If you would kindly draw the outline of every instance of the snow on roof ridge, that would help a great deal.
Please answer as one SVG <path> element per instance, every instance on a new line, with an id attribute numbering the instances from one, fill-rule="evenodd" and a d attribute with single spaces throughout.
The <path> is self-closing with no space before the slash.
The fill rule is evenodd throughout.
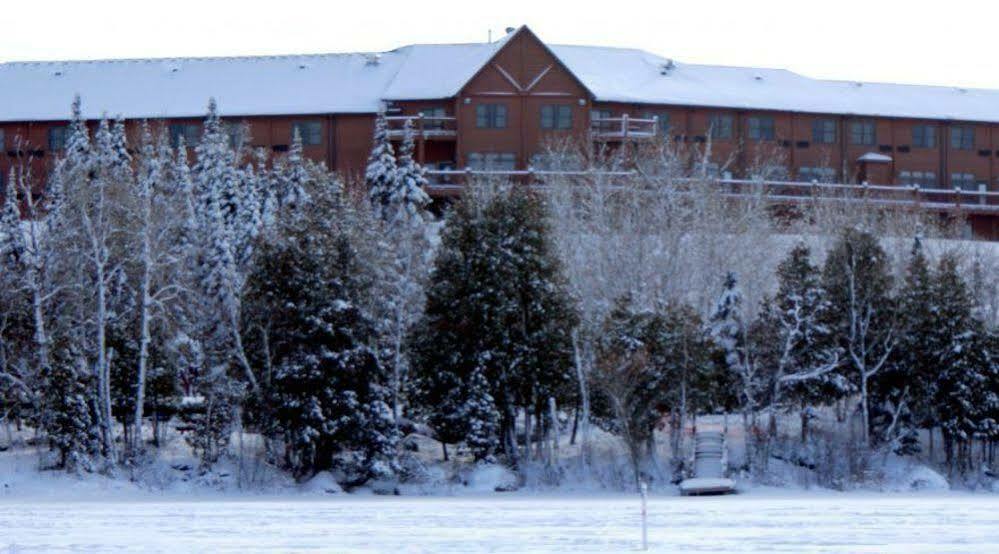
<path id="1" fill-rule="evenodd" d="M 283 54 L 240 55 L 218 56 L 180 56 L 164 57 L 130 58 L 85 59 L 67 60 L 24 60 L 0 62 L 0 67 L 13 66 L 38 66 L 88 64 L 144 63 L 183 62 L 224 61 L 248 61 L 305 58 L 336 57 L 382 55 L 396 52 L 393 50 L 384 52 L 339 52 L 317 53 Z"/>

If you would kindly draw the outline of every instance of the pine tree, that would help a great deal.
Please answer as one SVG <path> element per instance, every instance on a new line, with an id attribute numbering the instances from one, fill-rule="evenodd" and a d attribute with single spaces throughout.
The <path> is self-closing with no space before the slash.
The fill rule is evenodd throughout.
<path id="1" fill-rule="evenodd" d="M 940 346 L 933 357 L 938 371 L 933 388 L 934 402 L 943 432 L 949 463 L 957 462 L 961 470 L 970 468 L 970 441 L 978 435 L 988 417 L 987 410 L 989 405 L 990 357 L 987 352 L 988 344 L 983 325 L 973 317 L 973 300 L 965 282 L 961 277 L 957 257 L 947 253 L 940 260 L 933 283 L 933 297 L 940 317 L 934 319 L 936 340 L 930 341 Z"/>
<path id="2" fill-rule="evenodd" d="M 924 251 L 921 237 L 917 236 L 914 240 L 898 300 L 898 314 L 900 329 L 898 352 L 892 363 L 878 381 L 880 396 L 885 397 L 891 405 L 884 419 L 897 422 L 892 428 L 895 436 L 884 438 L 898 441 L 901 452 L 910 452 L 919 445 L 912 425 L 935 427 L 937 423 L 934 389 L 937 383 L 938 361 L 941 347 L 938 329 L 940 314 L 934 289 L 934 279 Z"/>
<path id="3" fill-rule="evenodd" d="M 839 396 L 835 373 L 840 361 L 840 352 L 831 335 L 831 330 L 827 324 L 829 305 L 825 291 L 821 286 L 819 269 L 812 264 L 810 251 L 806 245 L 800 244 L 794 247 L 777 268 L 778 289 L 774 298 L 764 302 L 760 317 L 760 332 L 763 338 L 761 347 L 770 393 L 770 436 L 775 437 L 777 433 L 777 411 L 782 409 L 787 398 L 794 400 L 802 409 L 802 437 L 807 434 L 807 405 L 814 403 L 829 403 Z"/>
<path id="4" fill-rule="evenodd" d="M 260 203 L 248 183 L 245 173 L 238 169 L 235 153 L 229 146 L 229 137 L 222 125 L 214 99 L 211 99 L 204 125 L 201 141 L 195 149 L 197 159 L 192 171 L 193 193 L 201 243 L 197 247 L 197 264 L 196 271 L 205 303 L 213 308 L 202 329 L 210 366 L 227 363 L 230 357 L 234 358 L 254 393 L 259 390 L 258 380 L 249 362 L 242 342 L 241 321 L 241 307 L 246 267 L 252 253 L 251 244 L 258 232 Z"/>
<path id="5" fill-rule="evenodd" d="M 80 356 L 68 350 L 58 349 L 59 355 L 42 373 L 43 401 L 40 424 L 59 455 L 57 467 L 73 472 L 93 470 L 93 458 L 99 451 L 100 437 L 91 399 L 91 378 L 85 368 L 77 367 Z"/>
<path id="6" fill-rule="evenodd" d="M 746 313 L 742 293 L 736 277 L 733 273 L 728 273 L 725 278 L 722 292 L 709 319 L 710 334 L 713 340 L 723 352 L 726 365 L 737 380 L 737 394 L 742 407 L 744 423 L 747 429 L 756 428 L 756 416 L 763 388 L 763 378 L 758 340 L 755 331 L 754 323 Z"/>
<path id="7" fill-rule="evenodd" d="M 462 403 L 457 412 L 457 417 L 467 429 L 464 439 L 466 444 L 471 451 L 476 461 L 483 461 L 489 463 L 495 462 L 496 447 L 498 443 L 499 431 L 499 415 L 496 409 L 495 401 L 489 391 L 489 384 L 485 376 L 483 368 L 475 368 L 468 380 L 467 388 L 460 392 Z"/>
<path id="8" fill-rule="evenodd" d="M 411 225 L 422 223 L 425 210 L 430 203 L 430 199 L 424 189 L 428 184 L 425 168 L 414 159 L 414 153 L 415 143 L 411 120 L 407 119 L 404 128 L 404 139 L 399 152 L 398 165 L 396 172 L 396 181 L 389 200 L 389 206 L 382 208 L 390 211 L 389 220 L 398 223 Z"/>
<path id="9" fill-rule="evenodd" d="M 567 385 L 571 382 L 571 331 L 577 316 L 567 294 L 561 268 L 550 247 L 544 208 L 538 199 L 516 191 L 500 191 L 490 195 L 470 190 L 449 217 L 427 294 L 426 311 L 413 333 L 411 355 L 418 383 L 417 388 L 423 410 L 432 412 L 438 408 L 434 403 L 449 396 L 457 387 L 467 389 L 474 372 L 481 369 L 500 417 L 500 442 L 495 451 L 502 451 L 515 466 L 519 460 L 513 426 L 519 407 L 525 410 L 525 425 L 531 426 L 531 411 L 540 420 L 549 397 L 565 398 Z"/>
<path id="10" fill-rule="evenodd" d="M 398 170 L 394 150 L 388 136 L 388 127 L 384 111 L 380 111 L 376 118 L 375 124 L 373 148 L 369 156 L 365 174 L 365 180 L 368 191 L 368 198 L 376 218 L 385 221 L 389 221 L 393 214 L 391 208 L 393 200 L 393 196 L 398 180 L 397 176 Z"/>
<path id="11" fill-rule="evenodd" d="M 889 366 L 890 358 L 897 346 L 899 336 L 894 299 L 891 295 L 892 283 L 888 257 L 874 236 L 866 231 L 846 229 L 828 254 L 823 271 L 823 286 L 829 295 L 831 325 L 846 356 L 845 371 L 859 393 L 862 424 L 862 441 L 865 446 L 872 445 L 872 427 L 871 408 L 879 403 L 880 399 L 872 394 L 878 391 L 875 381 Z"/>
<path id="12" fill-rule="evenodd" d="M 354 217 L 333 205 L 320 200 L 300 217 L 284 220 L 275 234 L 261 246 L 257 265 L 249 280 L 247 313 L 253 322 L 252 328 L 266 330 L 267 360 L 274 367 L 267 391 L 277 431 L 284 440 L 286 463 L 300 479 L 334 467 L 347 474 L 347 484 L 356 486 L 370 479 L 388 479 L 398 470 L 395 451 L 398 438 L 388 401 L 387 376 L 373 347 L 374 325 L 360 305 L 366 286 L 348 225 Z"/>

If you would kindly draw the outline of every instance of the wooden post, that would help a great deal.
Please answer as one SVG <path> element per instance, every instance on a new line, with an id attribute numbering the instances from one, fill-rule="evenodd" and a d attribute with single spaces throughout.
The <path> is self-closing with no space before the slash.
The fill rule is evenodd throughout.
<path id="1" fill-rule="evenodd" d="M 426 138 L 423 112 L 421 111 L 418 115 L 418 124 L 419 134 L 417 160 L 421 166 L 425 163 L 425 142 Z"/>
<path id="2" fill-rule="evenodd" d="M 628 117 L 629 117 L 627 113 L 622 115 L 621 121 L 622 133 L 622 138 L 627 138 L 629 133 Z"/>

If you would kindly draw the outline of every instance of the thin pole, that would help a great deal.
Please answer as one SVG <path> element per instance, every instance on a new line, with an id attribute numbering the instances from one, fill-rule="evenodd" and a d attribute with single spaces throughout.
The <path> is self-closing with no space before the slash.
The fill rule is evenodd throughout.
<path id="1" fill-rule="evenodd" d="M 640 482 L 641 506 L 641 515 L 642 537 L 642 551 L 648 551 L 647 526 L 647 485 L 644 481 Z"/>

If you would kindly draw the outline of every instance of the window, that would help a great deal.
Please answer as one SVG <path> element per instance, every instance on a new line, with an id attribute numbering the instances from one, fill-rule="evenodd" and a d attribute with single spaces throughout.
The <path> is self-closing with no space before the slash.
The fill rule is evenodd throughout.
<path id="1" fill-rule="evenodd" d="M 670 135 L 670 114 L 666 112 L 645 112 L 642 118 L 650 120 L 656 118 L 656 130 L 657 134 L 666 137 Z"/>
<path id="2" fill-rule="evenodd" d="M 5 148 L 5 133 L 3 129 L 0 129 L 0 151 L 4 150 Z"/>
<path id="3" fill-rule="evenodd" d="M 754 116 L 749 118 L 749 136 L 750 140 L 774 140 L 774 118 L 767 116 Z"/>
<path id="4" fill-rule="evenodd" d="M 952 187 L 970 191 L 977 190 L 977 185 L 975 177 L 973 174 L 965 173 L 951 173 L 951 185 Z"/>
<path id="5" fill-rule="evenodd" d="M 914 147 L 921 148 L 934 148 L 936 145 L 936 128 L 931 125 L 917 125 L 913 127 L 912 143 Z"/>
<path id="6" fill-rule="evenodd" d="M 592 109 L 590 113 L 591 121 L 591 129 L 596 132 L 611 132 L 617 130 L 617 123 L 610 121 L 606 121 L 613 118 L 613 113 L 611 110 L 603 109 Z"/>
<path id="7" fill-rule="evenodd" d="M 475 170 L 514 170 L 516 167 L 516 158 L 514 153 L 480 153 L 474 152 L 468 154 L 467 161 L 468 168 Z"/>
<path id="8" fill-rule="evenodd" d="M 194 147 L 200 141 L 201 127 L 197 124 L 171 124 L 169 128 L 170 134 L 171 145 L 175 148 L 179 147 L 181 138 L 182 138 L 186 147 Z"/>
<path id="9" fill-rule="evenodd" d="M 899 184 L 906 185 L 917 185 L 922 188 L 934 188 L 938 186 L 936 173 L 931 171 L 901 171 L 899 174 Z"/>
<path id="10" fill-rule="evenodd" d="M 225 123 L 225 130 L 228 137 L 228 143 L 231 148 L 239 148 L 248 142 L 249 136 L 248 125 L 241 123 Z"/>
<path id="11" fill-rule="evenodd" d="M 421 108 L 420 113 L 424 119 L 423 124 L 423 128 L 429 130 L 439 130 L 444 128 L 444 119 L 446 116 L 445 108 L 441 107 L 431 107 L 422 109 Z"/>
<path id="12" fill-rule="evenodd" d="M 292 138 L 296 130 L 298 132 L 303 145 L 308 146 L 317 146 L 322 144 L 322 123 L 319 121 L 297 121 L 292 123 Z"/>
<path id="13" fill-rule="evenodd" d="M 733 119 L 731 115 L 718 114 L 711 117 L 709 123 L 708 135 L 713 139 L 718 139 L 727 140 L 732 138 L 733 123 Z"/>
<path id="14" fill-rule="evenodd" d="M 876 141 L 875 125 L 873 121 L 853 121 L 850 126 L 851 144 L 858 145 L 873 145 Z"/>
<path id="15" fill-rule="evenodd" d="M 837 135 L 836 128 L 836 121 L 831 119 L 817 119 L 813 121 L 812 138 L 812 142 L 819 144 L 832 144 L 836 142 Z"/>
<path id="16" fill-rule="evenodd" d="M 974 149 L 974 128 L 969 126 L 954 126 L 950 128 L 951 146 L 952 149 L 961 150 L 970 150 Z"/>
<path id="17" fill-rule="evenodd" d="M 66 144 L 68 133 L 68 129 L 66 126 L 50 127 L 48 133 L 48 140 L 49 150 L 56 151 L 64 150 Z"/>
<path id="18" fill-rule="evenodd" d="M 832 168 L 822 167 L 801 167 L 799 170 L 799 180 L 809 182 L 814 181 L 824 183 L 831 183 L 836 181 L 836 170 Z"/>
<path id="19" fill-rule="evenodd" d="M 545 105 L 541 107 L 541 125 L 542 129 L 557 130 L 566 130 L 572 128 L 572 108 L 568 105 Z"/>
<path id="20" fill-rule="evenodd" d="M 491 128 L 496 129 L 507 127 L 507 107 L 502 104 L 481 104 L 476 107 L 476 126 L 479 128 Z"/>

